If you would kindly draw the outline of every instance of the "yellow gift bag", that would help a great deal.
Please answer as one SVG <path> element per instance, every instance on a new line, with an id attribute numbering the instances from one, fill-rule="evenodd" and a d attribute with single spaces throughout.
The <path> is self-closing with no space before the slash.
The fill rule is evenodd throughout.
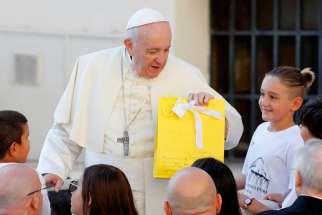
<path id="1" fill-rule="evenodd" d="M 196 106 L 193 102 L 187 103 L 187 99 L 173 98 L 160 98 L 158 105 L 158 114 L 157 131 L 156 144 L 154 156 L 154 177 L 159 178 L 170 178 L 177 170 L 191 165 L 196 159 L 204 157 L 213 157 L 222 161 L 224 160 L 224 136 L 225 124 L 224 99 L 212 99 L 207 106 Z"/>

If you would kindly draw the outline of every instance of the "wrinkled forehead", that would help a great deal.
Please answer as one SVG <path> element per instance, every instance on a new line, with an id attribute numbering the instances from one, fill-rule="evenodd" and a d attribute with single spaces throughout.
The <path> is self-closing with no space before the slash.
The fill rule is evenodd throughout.
<path id="1" fill-rule="evenodd" d="M 171 43 L 171 37 L 172 39 L 171 31 L 169 23 L 165 22 L 161 22 L 159 23 L 155 23 L 142 26 L 137 29 L 136 36 L 136 40 L 139 41 L 151 42 L 156 45 L 158 44 L 156 43 L 163 43 L 161 44 L 167 43 Z"/>

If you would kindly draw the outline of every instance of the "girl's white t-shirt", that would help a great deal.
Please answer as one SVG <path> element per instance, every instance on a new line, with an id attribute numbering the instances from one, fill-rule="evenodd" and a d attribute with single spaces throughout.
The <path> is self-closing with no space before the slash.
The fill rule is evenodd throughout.
<path id="1" fill-rule="evenodd" d="M 295 170 L 293 162 L 295 153 L 299 147 L 303 146 L 304 142 L 300 134 L 300 128 L 296 125 L 293 126 L 278 132 L 273 132 L 269 131 L 270 122 L 264 122 L 258 126 L 251 140 L 244 164 L 242 172 L 246 177 L 245 190 L 247 195 L 259 199 L 263 199 L 267 194 L 274 193 L 280 193 L 285 195 L 294 185 L 294 174 Z"/>

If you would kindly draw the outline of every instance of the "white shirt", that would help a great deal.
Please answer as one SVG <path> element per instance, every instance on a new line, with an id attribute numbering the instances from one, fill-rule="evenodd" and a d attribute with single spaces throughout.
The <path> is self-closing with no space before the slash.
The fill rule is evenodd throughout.
<path id="1" fill-rule="evenodd" d="M 293 126 L 284 130 L 276 132 L 272 132 L 268 130 L 270 123 L 268 122 L 264 122 L 258 126 L 252 138 L 244 164 L 242 172 L 246 177 L 245 190 L 247 195 L 259 199 L 263 199 L 267 194 L 274 193 L 280 193 L 284 195 L 292 188 L 294 177 L 294 168 L 293 163 L 295 152 L 299 147 L 303 145 L 303 140 L 300 134 L 300 130 L 298 126 Z"/>

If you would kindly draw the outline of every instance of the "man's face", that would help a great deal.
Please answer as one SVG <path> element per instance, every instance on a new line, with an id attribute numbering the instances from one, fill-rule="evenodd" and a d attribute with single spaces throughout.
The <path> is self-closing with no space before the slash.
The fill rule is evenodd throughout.
<path id="1" fill-rule="evenodd" d="M 154 78 L 158 76 L 166 64 L 168 57 L 171 44 L 171 31 L 168 22 L 159 22 L 142 26 L 137 29 L 136 33 L 136 37 L 131 39 L 125 40 L 125 44 L 129 53 L 132 58 L 133 65 L 133 69 L 139 74 L 137 75 L 147 78 Z"/>

